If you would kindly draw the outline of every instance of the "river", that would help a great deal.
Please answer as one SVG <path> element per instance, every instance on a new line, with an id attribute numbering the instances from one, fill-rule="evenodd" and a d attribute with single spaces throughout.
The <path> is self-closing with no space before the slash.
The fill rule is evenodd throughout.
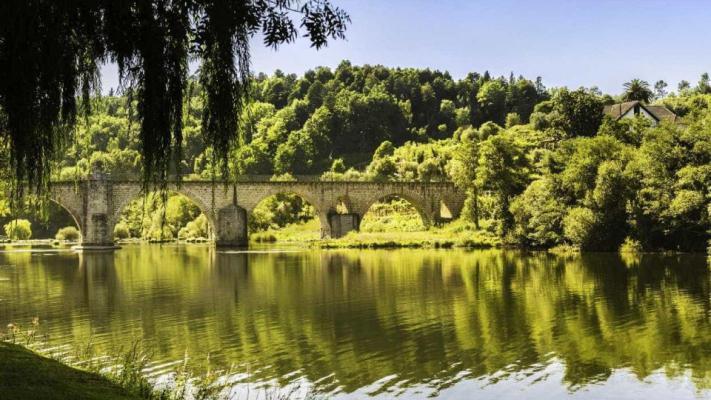
<path id="1" fill-rule="evenodd" d="M 68 344 L 91 340 L 99 352 L 113 352 L 140 339 L 153 355 L 149 375 L 157 377 L 170 373 L 187 353 L 198 369 L 209 361 L 213 368 L 229 368 L 237 399 L 265 384 L 319 393 L 328 398 L 439 398 L 623 399 L 664 399 L 711 398 L 711 272 L 705 255 L 652 255 L 586 254 L 566 257 L 506 250 L 359 250 L 325 251 L 298 248 L 266 247 L 246 252 L 216 250 L 207 245 L 128 245 L 114 253 L 78 254 L 66 251 L 0 253 L 0 327 L 12 322 L 27 325 L 35 316 L 52 344 Z"/>

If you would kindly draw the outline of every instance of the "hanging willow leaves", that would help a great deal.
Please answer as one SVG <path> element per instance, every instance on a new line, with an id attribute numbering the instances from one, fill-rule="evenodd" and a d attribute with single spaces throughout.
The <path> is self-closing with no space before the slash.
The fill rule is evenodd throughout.
<path id="1" fill-rule="evenodd" d="M 8 165 L 15 183 L 29 183 L 31 187 L 41 192 L 46 188 L 53 160 L 71 135 L 79 112 L 90 113 L 90 96 L 97 91 L 98 66 L 109 61 L 118 64 L 121 84 L 136 101 L 142 147 L 144 183 L 164 183 L 177 168 L 182 141 L 183 102 L 187 84 L 188 62 L 194 59 L 200 61 L 199 79 L 207 98 L 202 127 L 206 142 L 213 147 L 217 162 L 225 169 L 228 151 L 235 144 L 239 129 L 239 116 L 249 90 L 249 40 L 256 35 L 261 35 L 265 45 L 273 47 L 296 40 L 301 28 L 313 47 L 320 48 L 330 39 L 342 39 L 350 16 L 327 0 L 75 0 L 65 1 L 43 0 L 6 0 L 0 3 L 0 139 L 9 150 Z"/>

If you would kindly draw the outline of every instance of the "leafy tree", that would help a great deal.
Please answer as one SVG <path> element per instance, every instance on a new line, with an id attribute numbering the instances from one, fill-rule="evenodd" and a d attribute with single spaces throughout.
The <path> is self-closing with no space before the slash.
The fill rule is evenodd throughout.
<path id="1" fill-rule="evenodd" d="M 654 96 L 654 93 L 650 87 L 648 82 L 643 80 L 637 79 L 632 79 L 631 81 L 624 83 L 623 88 L 624 86 L 625 91 L 622 95 L 623 100 L 628 101 L 632 101 L 637 100 L 645 103 L 649 103 Z"/>
<path id="2" fill-rule="evenodd" d="M 201 213 L 197 218 L 192 221 L 188 222 L 185 227 L 181 228 L 178 234 L 178 238 L 183 240 L 188 239 L 204 238 L 207 239 L 209 235 L 209 224 L 206 216 Z"/>
<path id="3" fill-rule="evenodd" d="M 559 129 L 565 132 L 570 136 L 591 136 L 595 135 L 602 121 L 603 115 L 603 105 L 601 100 L 598 95 L 582 88 L 575 91 L 570 91 L 564 88 L 557 91 L 552 99 L 551 125 L 555 128 Z"/>
<path id="4" fill-rule="evenodd" d="M 565 237 L 574 245 L 584 249 L 590 249 L 591 244 L 595 242 L 596 229 L 597 221 L 594 212 L 588 208 L 584 207 L 576 207 L 569 210 L 563 221 Z"/>
<path id="5" fill-rule="evenodd" d="M 709 239 L 709 230 L 711 226 L 708 213 L 709 196 L 708 189 L 711 185 L 711 178 L 708 167 L 711 163 L 711 122 L 707 112 L 706 115 L 686 128 L 672 125 L 664 125 L 648 130 L 630 168 L 633 181 L 637 183 L 631 215 L 635 234 L 647 249 L 665 248 L 689 250 L 702 250 Z"/>
<path id="6" fill-rule="evenodd" d="M 286 106 L 290 92 L 290 88 L 287 80 L 282 77 L 275 77 L 275 78 L 266 80 L 262 88 L 261 98 L 263 102 L 269 103 L 273 105 L 277 108 L 282 108 Z"/>
<path id="7" fill-rule="evenodd" d="M 513 226 L 514 221 L 509 209 L 510 201 L 526 188 L 529 179 L 530 167 L 526 154 L 525 144 L 508 134 L 500 134 L 491 136 L 480 144 L 478 161 L 476 168 L 476 185 L 480 188 L 494 192 L 498 201 L 497 212 L 502 222 L 502 232 L 507 233 Z"/>
<path id="8" fill-rule="evenodd" d="M 708 73 L 703 73 L 700 78 L 699 82 L 697 86 L 696 91 L 701 94 L 710 94 L 711 92 L 711 85 L 709 75 Z"/>
<path id="9" fill-rule="evenodd" d="M 200 214 L 200 210 L 193 202 L 183 195 L 175 195 L 169 197 L 166 203 L 165 212 L 165 222 L 171 226 L 172 230 L 176 232 L 181 228 L 194 219 Z"/>
<path id="10" fill-rule="evenodd" d="M 32 235 L 31 224 L 30 220 L 24 219 L 14 219 L 4 225 L 5 235 L 11 239 L 16 240 L 26 240 L 30 239 Z"/>
<path id="11" fill-rule="evenodd" d="M 270 153 L 268 144 L 263 140 L 259 139 L 246 146 L 243 146 L 236 150 L 232 159 L 233 163 L 232 168 L 237 176 L 246 175 L 271 175 L 274 170 L 272 155 Z"/>
<path id="12" fill-rule="evenodd" d="M 500 125 L 504 124 L 504 121 L 506 113 L 506 89 L 500 80 L 492 80 L 483 84 L 477 95 L 477 100 L 485 121 L 492 121 Z"/>
<path id="13" fill-rule="evenodd" d="M 122 239 L 127 239 L 131 237 L 130 231 L 128 225 L 123 221 L 119 221 L 114 227 L 114 231 L 113 235 L 115 239 L 121 240 Z"/>
<path id="14" fill-rule="evenodd" d="M 668 84 L 663 80 L 658 80 L 654 85 L 654 96 L 656 99 L 660 99 L 666 97 Z"/>
<path id="15" fill-rule="evenodd" d="M 479 133 L 471 127 L 460 134 L 460 143 L 454 152 L 452 161 L 450 164 L 448 173 L 452 180 L 459 188 L 467 192 L 467 203 L 468 207 L 465 208 L 465 216 L 473 221 L 478 229 L 479 225 L 479 189 L 476 183 L 476 167 L 478 163 L 479 155 Z"/>
<path id="16" fill-rule="evenodd" d="M 510 210 L 514 220 L 515 226 L 513 234 L 519 243 L 529 247 L 549 247 L 561 243 L 563 220 L 566 215 L 566 208 L 556 196 L 554 184 L 548 179 L 539 179 L 531 183 L 522 194 L 515 198 L 511 203 Z"/>

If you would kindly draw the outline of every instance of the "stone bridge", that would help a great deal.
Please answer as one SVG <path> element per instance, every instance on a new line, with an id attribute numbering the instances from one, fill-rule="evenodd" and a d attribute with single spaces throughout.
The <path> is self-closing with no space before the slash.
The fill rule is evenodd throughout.
<path id="1" fill-rule="evenodd" d="M 168 190 L 183 194 L 194 202 L 206 216 L 209 222 L 211 239 L 219 246 L 244 246 L 248 244 L 247 223 L 248 214 L 265 198 L 278 194 L 297 194 L 313 206 L 320 221 L 322 238 L 339 238 L 350 231 L 359 229 L 361 219 L 373 203 L 395 196 L 408 200 L 417 210 L 426 226 L 459 216 L 466 196 L 450 182 L 358 182 L 320 181 L 312 179 L 289 182 L 278 182 L 260 179 L 229 183 L 205 181 L 186 181 L 168 184 Z M 115 180 L 103 174 L 95 174 L 86 180 L 63 182 L 52 182 L 50 186 L 50 199 L 66 209 L 73 217 L 82 234 L 82 242 L 79 248 L 94 249 L 113 247 L 113 231 L 123 209 L 133 200 L 143 195 L 141 182 L 136 180 Z"/>

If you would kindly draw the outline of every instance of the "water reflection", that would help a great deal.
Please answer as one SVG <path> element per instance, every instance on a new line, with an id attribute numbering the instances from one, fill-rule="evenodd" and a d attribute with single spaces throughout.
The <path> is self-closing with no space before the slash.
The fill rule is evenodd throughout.
<path id="1" fill-rule="evenodd" d="M 211 362 L 250 372 L 250 380 L 260 382 L 274 380 L 283 385 L 298 379 L 310 382 L 320 391 L 335 394 L 456 394 L 465 387 L 485 393 L 488 387 L 553 385 L 564 397 L 598 385 L 617 385 L 619 373 L 635 377 L 639 385 L 655 388 L 690 379 L 698 396 L 711 386 L 711 279 L 706 258 L 700 255 L 622 257 L 616 254 L 592 254 L 566 258 L 544 254 L 507 251 L 437 251 L 433 250 L 223 253 L 206 246 L 129 246 L 113 254 L 56 254 L 0 253 L 0 324 L 40 317 L 52 340 L 68 342 L 91 336 L 102 350 L 115 349 L 140 336 L 154 349 L 158 373 L 166 370 L 187 351 L 197 359 L 211 353 Z"/>

